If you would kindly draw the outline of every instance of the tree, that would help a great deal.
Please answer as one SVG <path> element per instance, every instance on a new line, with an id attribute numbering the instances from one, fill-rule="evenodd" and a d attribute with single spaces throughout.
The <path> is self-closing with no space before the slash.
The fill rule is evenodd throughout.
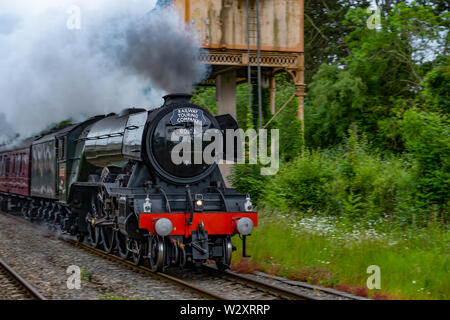
<path id="1" fill-rule="evenodd" d="M 350 125 L 354 122 L 360 123 L 363 118 L 367 105 L 366 100 L 367 88 L 360 78 L 354 76 L 350 71 L 344 70 L 335 65 L 330 65 L 322 64 L 309 87 L 309 96 L 306 107 L 306 117 L 307 127 L 306 135 L 307 145 L 315 147 L 326 147 L 334 145 L 341 142 L 347 132 Z"/>
<path id="2" fill-rule="evenodd" d="M 431 111 L 439 112 L 447 114 L 450 114 L 450 57 L 446 56 L 447 57 L 439 57 L 439 65 L 429 72 L 427 74 L 424 79 L 423 84 L 424 89 L 422 95 L 424 99 L 424 103 L 427 109 Z"/>
<path id="3" fill-rule="evenodd" d="M 438 65 L 437 57 L 443 55 L 446 49 L 448 34 L 446 29 L 449 19 L 448 13 L 436 14 L 433 7 L 419 5 L 415 3 L 408 4 L 400 3 L 391 9 L 382 20 L 382 28 L 378 30 L 370 30 L 366 24 L 369 14 L 364 8 L 355 8 L 349 10 L 343 23 L 349 32 L 345 39 L 351 54 L 334 63 L 332 67 L 321 67 L 309 86 L 306 116 L 311 146 L 327 147 L 339 143 L 352 122 L 356 123 L 374 145 L 398 152 L 402 152 L 402 144 L 399 137 L 396 121 L 399 110 L 423 103 L 419 99 L 427 73 Z M 445 98 L 445 93 L 441 93 L 441 97 Z M 430 91 L 432 87 L 428 80 Z"/>
<path id="4" fill-rule="evenodd" d="M 399 122 L 403 139 L 408 151 L 413 155 L 417 165 L 416 179 L 418 192 L 416 195 L 419 207 L 434 205 L 438 206 L 440 212 L 444 214 L 444 219 L 448 221 L 450 217 L 448 211 L 450 203 L 448 196 L 450 192 L 450 127 L 450 122 L 447 116 L 431 112 L 425 112 L 415 109 L 410 109 L 405 112 L 402 118 Z"/>
<path id="5" fill-rule="evenodd" d="M 366 8 L 370 6 L 370 1 L 366 0 L 323 0 L 315 1 L 305 1 L 305 7 L 304 11 L 305 19 L 304 35 L 305 39 L 305 62 L 306 66 L 305 73 L 305 82 L 310 83 L 314 74 L 317 72 L 322 63 L 333 63 L 344 57 L 349 55 L 350 51 L 345 42 L 345 37 L 352 29 L 342 23 L 348 10 L 351 8 L 361 7 Z"/>

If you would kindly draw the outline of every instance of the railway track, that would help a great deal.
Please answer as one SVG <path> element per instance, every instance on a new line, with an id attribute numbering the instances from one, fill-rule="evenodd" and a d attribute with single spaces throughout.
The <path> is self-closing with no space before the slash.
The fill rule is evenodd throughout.
<path id="1" fill-rule="evenodd" d="M 5 262 L 0 258 L 0 300 L 46 300 L 46 298 L 30 284 L 24 279 L 12 268 Z"/>
<path id="2" fill-rule="evenodd" d="M 256 275 L 252 274 L 248 275 L 237 273 L 227 269 L 224 273 L 219 273 L 215 267 L 206 264 L 201 267 L 208 273 L 212 273 L 221 278 L 227 278 L 231 281 L 236 281 L 245 285 L 269 292 L 276 295 L 280 298 L 289 300 L 302 298 L 308 300 L 338 299 L 343 300 L 371 300 L 366 298 L 357 296 L 329 288 L 321 287 L 296 281 L 292 281 L 279 277 L 268 277 L 265 275 L 258 275 L 261 280 L 258 280 Z M 286 285 L 282 287 L 269 282 L 285 283 Z M 302 292 L 295 291 L 298 287 Z"/>
<path id="3" fill-rule="evenodd" d="M 109 254 L 102 250 L 95 248 L 84 243 L 78 242 L 72 239 L 66 238 L 64 240 L 76 247 L 83 248 L 81 249 L 87 250 L 108 260 L 116 262 L 124 265 L 133 270 L 137 272 L 143 273 L 153 277 L 157 277 L 163 280 L 171 282 L 185 289 L 186 288 L 196 292 L 207 299 L 218 300 L 227 300 L 226 298 L 215 293 L 189 283 L 164 273 L 159 272 L 155 272 L 148 268 L 144 266 L 137 266 L 132 262 L 112 254 Z"/>
<path id="4" fill-rule="evenodd" d="M 313 296 L 285 289 L 271 285 L 231 272 L 220 273 L 214 268 L 205 265 L 195 271 L 186 269 L 171 273 L 169 269 L 168 273 L 155 272 L 144 266 L 136 266 L 133 262 L 124 259 L 115 255 L 109 254 L 100 249 L 94 248 L 92 246 L 69 239 L 63 239 L 77 247 L 84 249 L 101 256 L 106 259 L 120 263 L 138 272 L 142 272 L 151 276 L 156 276 L 196 291 L 208 299 L 221 300 L 244 299 L 276 299 L 299 300 L 320 300 Z M 186 275 L 192 275 L 197 278 L 197 281 L 192 281 L 192 279 L 186 280 Z M 223 290 L 224 287 L 233 288 L 234 294 L 230 294 L 229 290 Z M 222 283 L 216 281 L 221 279 Z M 198 281 L 199 277 L 203 281 Z"/>
<path id="5" fill-rule="evenodd" d="M 166 273 L 156 272 L 144 266 L 137 266 L 132 262 L 115 255 L 111 254 L 82 242 L 78 242 L 69 236 L 62 236 L 60 239 L 67 242 L 76 247 L 100 256 L 107 260 L 119 263 L 137 272 L 176 284 L 185 290 L 190 290 L 195 292 L 206 299 L 219 300 L 323 300 L 331 299 L 344 300 L 369 300 L 366 298 L 360 297 L 328 288 L 321 287 L 309 284 L 292 281 L 277 277 L 264 279 L 264 276 L 257 276 L 252 274 L 248 275 L 241 274 L 228 270 L 224 272 L 220 272 L 212 265 L 205 264 L 195 270 L 185 269 L 181 270 L 176 268 L 168 269 Z M 16 218 L 35 227 L 35 224 L 13 215 L 11 215 Z"/>
<path id="6" fill-rule="evenodd" d="M 155 272 L 144 266 L 137 266 L 132 262 L 86 244 L 70 239 L 65 239 L 73 245 L 88 250 L 105 258 L 114 261 L 124 264 L 137 271 L 145 273 L 152 276 L 156 276 L 173 282 L 196 291 L 208 299 L 221 300 L 240 300 L 245 299 L 266 300 L 325 300 L 329 299 L 348 300 L 371 300 L 365 298 L 328 288 L 292 281 L 283 286 L 272 284 L 267 281 L 259 280 L 249 275 L 244 275 L 228 270 L 224 272 L 220 272 L 213 266 L 205 264 L 195 270 L 185 269 L 181 270 L 173 268 L 168 270 L 167 273 Z M 283 282 L 281 277 L 277 282 Z"/>

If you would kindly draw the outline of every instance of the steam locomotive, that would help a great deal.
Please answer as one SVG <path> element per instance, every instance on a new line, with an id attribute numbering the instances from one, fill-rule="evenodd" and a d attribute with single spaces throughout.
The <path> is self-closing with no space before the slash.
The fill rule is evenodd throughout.
<path id="1" fill-rule="evenodd" d="M 226 187 L 217 163 L 186 161 L 177 164 L 172 161 L 171 152 L 178 143 L 171 138 L 174 130 L 181 129 L 192 136 L 200 133 L 194 130 L 194 124 L 199 125 L 201 135 L 210 129 L 218 130 L 226 140 L 225 130 L 238 128 L 236 121 L 229 115 L 214 116 L 203 108 L 190 102 L 190 94 L 172 94 L 164 97 L 164 104 L 157 109 L 149 110 L 134 108 L 126 109 L 119 113 L 93 117 L 83 122 L 69 125 L 45 135 L 28 139 L 12 147 L 0 149 L 0 203 L 2 211 L 13 211 L 22 213 L 27 219 L 47 222 L 82 241 L 132 260 L 137 264 L 148 263 L 151 268 L 159 271 L 174 265 L 183 267 L 187 263 L 199 265 L 209 259 L 215 261 L 218 269 L 223 270 L 229 267 L 234 248 L 231 241 L 231 236 L 239 234 L 243 242 L 257 224 L 257 214 L 253 209 L 250 197 Z M 201 152 L 207 146 L 203 140 Z"/>

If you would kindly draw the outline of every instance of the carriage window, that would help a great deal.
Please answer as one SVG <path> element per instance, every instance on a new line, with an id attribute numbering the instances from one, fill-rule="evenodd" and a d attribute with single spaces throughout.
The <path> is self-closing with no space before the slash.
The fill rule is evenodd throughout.
<path id="1" fill-rule="evenodd" d="M 18 156 L 17 163 L 17 167 L 16 176 L 22 176 L 22 156 L 23 158 L 22 154 L 19 154 Z"/>
<path id="2" fill-rule="evenodd" d="M 9 176 L 10 163 L 9 158 L 6 158 L 5 161 L 5 175 L 8 175 Z"/>
<path id="3" fill-rule="evenodd" d="M 11 159 L 12 161 L 12 166 L 11 175 L 14 176 L 15 176 L 16 170 L 16 155 L 13 155 Z"/>
<path id="4" fill-rule="evenodd" d="M 23 154 L 21 164 L 21 176 L 26 177 L 27 173 L 26 175 L 26 169 L 27 155 L 25 154 Z"/>

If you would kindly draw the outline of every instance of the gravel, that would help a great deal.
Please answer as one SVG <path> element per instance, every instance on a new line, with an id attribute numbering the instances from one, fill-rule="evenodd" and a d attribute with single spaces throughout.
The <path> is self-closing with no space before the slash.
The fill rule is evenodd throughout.
<path id="1" fill-rule="evenodd" d="M 31 225 L 21 218 L 13 217 L 4 213 L 0 213 L 0 257 L 26 280 L 44 295 L 47 299 L 114 299 L 165 300 L 204 299 L 199 294 L 183 288 L 167 281 L 140 274 L 121 265 L 104 259 L 98 256 L 75 247 L 59 239 L 57 234 L 52 232 L 41 226 Z M 67 268 L 73 265 L 78 266 L 81 271 L 81 289 L 68 289 L 67 282 L 70 276 L 67 272 Z"/>

